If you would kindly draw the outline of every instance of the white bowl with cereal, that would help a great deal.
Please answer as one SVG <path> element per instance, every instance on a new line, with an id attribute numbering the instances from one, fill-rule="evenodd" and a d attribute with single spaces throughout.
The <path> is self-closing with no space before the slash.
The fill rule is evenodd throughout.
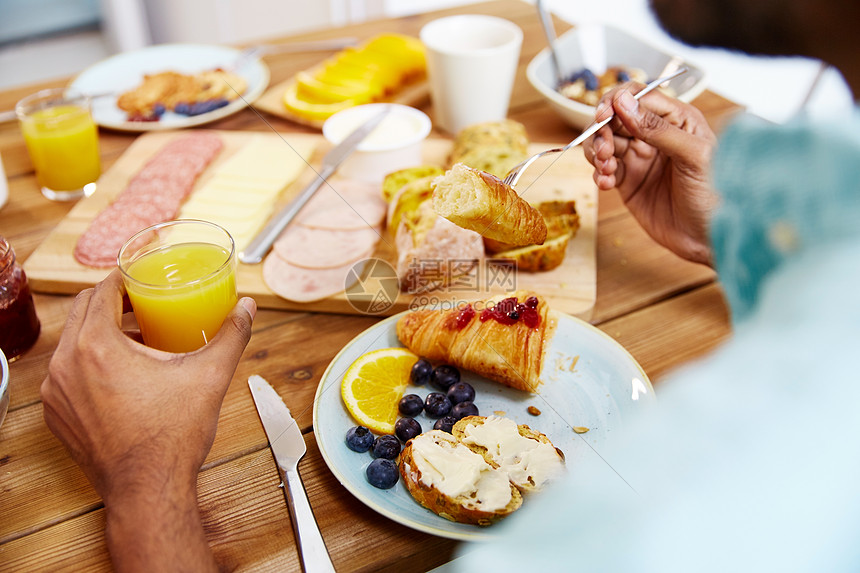
<path id="1" fill-rule="evenodd" d="M 532 86 L 544 97 L 549 105 L 572 127 L 581 130 L 593 122 L 596 109 L 593 103 L 599 100 L 601 92 L 626 79 L 625 74 L 644 83 L 657 78 L 674 56 L 663 51 L 619 29 L 608 26 L 601 26 L 600 33 L 583 36 L 577 28 L 572 29 L 557 38 L 555 45 L 562 74 L 568 86 L 561 91 L 548 47 L 535 56 L 527 67 L 527 77 Z M 679 62 L 689 71 L 668 83 L 667 90 L 681 101 L 690 102 L 705 90 L 705 71 L 688 62 Z M 596 46 L 596 51 L 604 55 L 605 69 L 590 69 L 591 78 L 586 77 L 582 41 L 601 41 L 603 46 Z M 618 79 L 618 71 L 623 72 Z"/>

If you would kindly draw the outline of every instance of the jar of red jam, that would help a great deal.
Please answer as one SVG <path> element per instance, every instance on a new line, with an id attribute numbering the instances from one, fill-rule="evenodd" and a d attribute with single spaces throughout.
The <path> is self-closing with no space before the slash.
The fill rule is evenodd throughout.
<path id="1" fill-rule="evenodd" d="M 0 236 L 0 348 L 10 362 L 16 359 L 34 344 L 40 332 L 40 323 L 36 314 L 33 299 L 24 270 L 17 264 L 14 251 L 4 237 Z"/>

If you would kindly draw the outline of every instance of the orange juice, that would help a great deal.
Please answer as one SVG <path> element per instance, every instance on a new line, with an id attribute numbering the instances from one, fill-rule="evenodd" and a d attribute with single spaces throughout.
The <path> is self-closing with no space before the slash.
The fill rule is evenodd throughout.
<path id="1" fill-rule="evenodd" d="M 54 191 L 72 191 L 82 189 L 85 185 L 95 182 L 101 173 L 97 129 L 87 108 L 72 104 L 65 104 L 30 112 L 22 121 L 22 130 L 40 185 Z"/>
<path id="2" fill-rule="evenodd" d="M 193 242 L 168 245 L 143 255 L 129 264 L 126 271 L 132 281 L 126 281 L 126 288 L 145 343 L 151 347 L 170 352 L 188 352 L 198 349 L 210 341 L 220 328 L 224 319 L 237 302 L 237 292 L 235 278 L 235 259 L 231 251 L 216 244 Z"/>

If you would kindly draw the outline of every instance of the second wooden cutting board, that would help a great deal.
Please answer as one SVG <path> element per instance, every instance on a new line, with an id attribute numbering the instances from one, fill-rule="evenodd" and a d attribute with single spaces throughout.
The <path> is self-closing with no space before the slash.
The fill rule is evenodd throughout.
<path id="1" fill-rule="evenodd" d="M 264 284 L 261 265 L 238 264 L 238 283 L 240 294 L 254 297 L 259 306 L 267 308 L 354 314 L 367 312 L 370 305 L 373 314 L 391 315 L 415 305 L 428 304 L 440 306 L 485 298 L 489 295 L 516 289 L 529 289 L 541 293 L 558 310 L 586 319 L 590 318 L 595 301 L 596 283 L 595 243 L 597 214 L 597 191 L 591 178 L 591 168 L 582 156 L 581 150 L 577 149 L 530 168 L 529 177 L 517 186 L 521 195 L 531 202 L 553 199 L 575 199 L 581 226 L 575 238 L 570 241 L 564 263 L 553 271 L 542 273 L 512 273 L 503 267 L 483 264 L 471 277 L 448 288 L 415 296 L 391 290 L 387 270 L 397 260 L 390 235 L 386 232 L 364 273 L 358 288 L 365 294 L 357 296 L 355 286 L 349 295 L 342 293 L 313 303 L 296 303 L 277 296 Z M 99 282 L 111 270 L 89 268 L 78 263 L 73 256 L 74 244 L 95 216 L 121 192 L 128 182 L 166 142 L 183 132 L 165 132 L 142 135 L 99 180 L 98 191 L 91 197 L 81 200 L 32 254 L 24 264 L 32 288 L 38 292 L 74 294 Z M 317 146 L 310 165 L 315 169 L 330 146 L 321 135 L 224 131 L 216 132 L 224 141 L 224 150 L 197 182 L 197 186 L 204 184 L 211 170 L 255 138 L 267 137 L 285 144 L 310 142 Z M 445 139 L 427 139 L 423 149 L 424 163 L 445 165 L 452 141 Z M 317 174 L 309 167 L 282 195 L 280 204 L 286 203 Z M 529 151 L 538 152 L 554 145 L 533 143 Z M 368 301 L 377 300 L 377 304 L 368 305 Z"/>

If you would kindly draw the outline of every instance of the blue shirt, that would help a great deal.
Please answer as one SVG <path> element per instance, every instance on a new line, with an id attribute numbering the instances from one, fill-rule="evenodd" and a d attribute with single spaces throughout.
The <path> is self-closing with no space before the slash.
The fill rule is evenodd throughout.
<path id="1" fill-rule="evenodd" d="M 607 462 L 571 468 L 565 480 L 525 503 L 522 509 L 499 525 L 499 540 L 463 546 L 455 568 L 461 571 L 684 571 L 860 571 L 860 349 L 860 111 L 838 123 L 823 126 L 801 119 L 780 127 L 744 118 L 724 132 L 714 163 L 715 184 L 724 198 L 711 228 L 717 270 L 732 311 L 735 332 L 732 339 L 708 357 L 677 371 L 658 387 L 658 403 L 629 426 L 635 430 L 601 452 Z"/>

